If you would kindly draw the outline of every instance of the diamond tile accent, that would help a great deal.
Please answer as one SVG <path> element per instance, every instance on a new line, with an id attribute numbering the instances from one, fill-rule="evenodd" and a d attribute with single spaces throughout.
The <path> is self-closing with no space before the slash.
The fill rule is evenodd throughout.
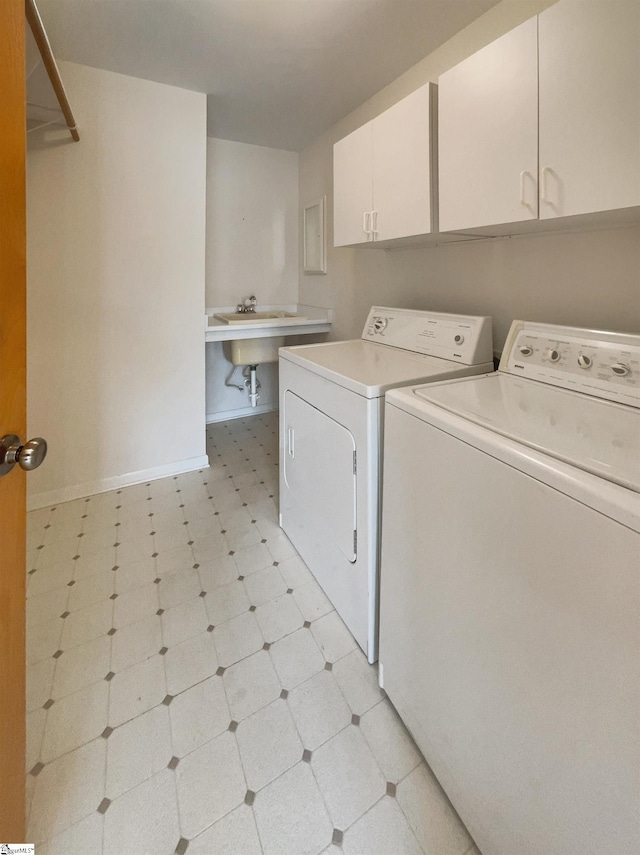
<path id="1" fill-rule="evenodd" d="M 110 597 L 111 600 L 115 600 L 118 596 L 118 594 L 117 593 L 113 593 Z"/>
<path id="2" fill-rule="evenodd" d="M 332 663 L 328 662 L 325 662 L 325 664 L 324 669 L 327 671 L 331 671 L 333 667 Z"/>
<path id="3" fill-rule="evenodd" d="M 175 770 L 179 763 L 179 758 L 173 755 L 168 764 L 168 768 L 172 770 Z"/>
<path id="4" fill-rule="evenodd" d="M 272 565 L 272 566 L 276 567 L 279 566 L 279 562 L 275 561 L 274 561 Z"/>
<path id="5" fill-rule="evenodd" d="M 107 635 L 112 636 L 116 633 L 117 630 L 116 629 L 112 627 L 107 633 Z"/>
<path id="6" fill-rule="evenodd" d="M 54 700 L 50 698 L 43 704 L 43 708 L 47 710 L 54 704 Z"/>
<path id="7" fill-rule="evenodd" d="M 239 575 L 241 576 L 238 576 L 238 581 L 243 581 L 245 577 L 243 575 Z"/>
<path id="8" fill-rule="evenodd" d="M 252 605 L 249 607 L 249 611 L 252 612 L 256 611 L 256 606 Z"/>
<path id="9" fill-rule="evenodd" d="M 29 774 L 33 776 L 33 777 L 37 777 L 44 767 L 44 764 L 40 762 L 37 762 L 30 771 Z"/>
<path id="10" fill-rule="evenodd" d="M 302 758 L 303 761 L 309 763 L 311 760 L 312 756 L 312 752 L 308 749 L 304 749 L 303 751 Z"/>
<path id="11" fill-rule="evenodd" d="M 75 580 L 71 580 L 71 581 L 67 583 L 69 587 L 71 587 L 75 584 Z"/>
<path id="12" fill-rule="evenodd" d="M 305 621 L 303 624 L 303 625 L 305 628 L 309 628 L 311 627 L 311 623 L 309 621 Z"/>
<path id="13" fill-rule="evenodd" d="M 215 629 L 214 625 L 210 624 L 207 628 L 208 633 L 209 632 L 213 632 L 214 628 Z"/>
<path id="14" fill-rule="evenodd" d="M 335 845 L 341 845 L 343 841 L 343 831 L 333 828 L 332 843 Z"/>
<path id="15" fill-rule="evenodd" d="M 225 667 L 220 666 L 215 672 L 217 676 L 222 676 L 225 672 Z"/>
<path id="16" fill-rule="evenodd" d="M 351 718 L 351 724 L 358 726 L 360 723 L 360 716 L 355 714 L 353 714 Z"/>
<path id="17" fill-rule="evenodd" d="M 288 690 L 284 689 L 283 689 L 280 694 L 280 698 L 282 699 L 286 699 L 287 698 L 289 693 Z"/>
<path id="18" fill-rule="evenodd" d="M 119 565 L 115 565 L 110 569 L 114 572 L 118 570 L 119 569 Z"/>
<path id="19" fill-rule="evenodd" d="M 387 782 L 386 787 L 386 795 L 396 798 L 396 786 L 395 784 L 391 782 Z"/>
<path id="20" fill-rule="evenodd" d="M 185 855 L 186 852 L 189 845 L 189 841 L 185 838 L 181 837 L 176 847 L 175 851 L 175 855 Z"/>
<path id="21" fill-rule="evenodd" d="M 271 646 L 271 643 L 267 642 L 265 642 L 262 649 L 265 650 L 269 650 Z"/>
<path id="22" fill-rule="evenodd" d="M 260 542 L 264 544 L 265 543 L 267 542 L 266 539 L 262 538 Z"/>
<path id="23" fill-rule="evenodd" d="M 97 809 L 98 813 L 105 814 L 111 803 L 111 800 L 105 797 L 101 802 Z"/>
<path id="24" fill-rule="evenodd" d="M 201 564 L 197 563 L 193 565 L 193 569 L 197 569 L 196 570 L 201 566 L 199 565 Z"/>
<path id="25" fill-rule="evenodd" d="M 236 731 L 238 726 L 238 722 L 232 720 L 229 725 L 228 729 L 231 733 Z"/>
<path id="26" fill-rule="evenodd" d="M 100 735 L 107 740 L 112 733 L 113 733 L 113 729 L 109 726 L 107 726 Z"/>
<path id="27" fill-rule="evenodd" d="M 292 588 L 288 588 L 286 591 L 287 594 L 291 594 L 293 593 L 293 589 Z"/>
<path id="28" fill-rule="evenodd" d="M 204 590 L 200 592 L 199 596 L 202 598 L 204 598 L 206 596 L 206 592 Z"/>
<path id="29" fill-rule="evenodd" d="M 62 656 L 63 652 L 62 650 L 58 650 L 53 654 L 53 658 L 57 659 L 61 657 L 59 656 Z"/>
<path id="30" fill-rule="evenodd" d="M 59 616 L 64 619 L 68 617 L 70 613 L 71 612 L 65 611 Z"/>
<path id="31" fill-rule="evenodd" d="M 105 677 L 104 676 L 105 681 L 110 682 L 113 678 L 115 675 L 115 673 L 111 671 L 109 671 Z"/>
<path id="32" fill-rule="evenodd" d="M 164 613 L 164 609 L 160 608 L 156 611 L 156 615 L 160 616 L 161 615 Z"/>
<path id="33" fill-rule="evenodd" d="M 244 801 L 248 806 L 252 806 L 254 802 L 256 794 L 253 791 L 249 790 L 246 793 Z"/>
<path id="34" fill-rule="evenodd" d="M 159 555 L 157 554 L 159 553 L 155 552 L 153 553 L 152 553 L 151 557 L 155 558 Z"/>
<path id="35" fill-rule="evenodd" d="M 159 651 L 159 654 L 164 656 L 168 651 L 168 648 L 163 646 Z"/>
<path id="36" fill-rule="evenodd" d="M 161 581 L 162 580 L 158 577 L 157 577 L 152 581 L 156 584 L 159 584 Z"/>
<path id="37" fill-rule="evenodd" d="M 165 705 L 165 706 L 169 706 L 170 705 L 172 701 L 174 696 L 167 694 L 161 703 Z"/>

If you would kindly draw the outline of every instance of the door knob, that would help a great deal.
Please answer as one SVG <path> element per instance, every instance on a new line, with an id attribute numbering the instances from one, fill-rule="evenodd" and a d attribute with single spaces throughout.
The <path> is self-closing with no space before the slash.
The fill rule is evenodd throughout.
<path id="1" fill-rule="evenodd" d="M 37 437 L 21 445 L 19 437 L 15 435 L 5 435 L 0 441 L 0 476 L 7 474 L 13 468 L 16 463 L 23 469 L 28 471 L 38 468 L 45 459 L 47 452 L 47 443 L 43 438 Z"/>

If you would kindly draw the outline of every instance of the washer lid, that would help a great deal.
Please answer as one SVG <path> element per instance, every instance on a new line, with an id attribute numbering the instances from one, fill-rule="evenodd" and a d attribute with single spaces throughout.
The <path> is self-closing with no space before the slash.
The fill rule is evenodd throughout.
<path id="1" fill-rule="evenodd" d="M 415 399 L 433 404 L 515 441 L 632 490 L 640 493 L 640 410 L 553 387 L 531 380 L 496 373 L 490 376 L 404 391 Z"/>
<path id="2" fill-rule="evenodd" d="M 283 348 L 279 350 L 280 357 L 307 369 L 367 398 L 376 398 L 393 388 L 419 382 L 444 379 L 492 370 L 493 366 L 485 364 L 470 366 L 431 356 L 423 355 L 358 339 L 353 340 Z"/>

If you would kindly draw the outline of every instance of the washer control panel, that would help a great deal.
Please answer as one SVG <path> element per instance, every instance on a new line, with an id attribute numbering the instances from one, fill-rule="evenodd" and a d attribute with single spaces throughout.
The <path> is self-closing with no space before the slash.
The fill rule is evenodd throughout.
<path id="1" fill-rule="evenodd" d="M 429 355 L 467 364 L 491 363 L 493 357 L 491 319 L 486 317 L 447 314 L 373 306 L 370 311 L 362 333 L 362 339 L 422 354 Z"/>
<path id="2" fill-rule="evenodd" d="M 511 328 L 500 363 L 500 370 L 562 387 L 640 407 L 640 335 L 635 335 L 514 321 Z"/>

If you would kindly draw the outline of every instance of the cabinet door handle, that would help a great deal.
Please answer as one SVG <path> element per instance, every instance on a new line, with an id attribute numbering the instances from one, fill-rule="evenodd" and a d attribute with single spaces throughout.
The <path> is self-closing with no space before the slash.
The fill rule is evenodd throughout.
<path id="1" fill-rule="evenodd" d="M 367 236 L 368 239 L 371 234 L 371 212 L 363 212 L 363 230 Z"/>
<path id="2" fill-rule="evenodd" d="M 520 205 L 526 205 L 525 195 L 524 178 L 525 180 L 526 171 L 520 171 Z"/>
<path id="3" fill-rule="evenodd" d="M 288 453 L 291 458 L 295 458 L 295 436 L 294 429 L 290 426 L 288 426 L 287 431 L 287 435 Z"/>
<path id="4" fill-rule="evenodd" d="M 541 201 L 545 204 L 550 205 L 551 203 L 549 200 L 547 192 L 547 177 L 548 173 L 552 172 L 552 168 L 546 166 L 541 169 Z"/>
<path id="5" fill-rule="evenodd" d="M 371 230 L 375 239 L 375 235 L 376 237 L 378 231 L 377 226 L 377 220 L 378 212 L 374 210 L 371 214 L 372 221 Z"/>

